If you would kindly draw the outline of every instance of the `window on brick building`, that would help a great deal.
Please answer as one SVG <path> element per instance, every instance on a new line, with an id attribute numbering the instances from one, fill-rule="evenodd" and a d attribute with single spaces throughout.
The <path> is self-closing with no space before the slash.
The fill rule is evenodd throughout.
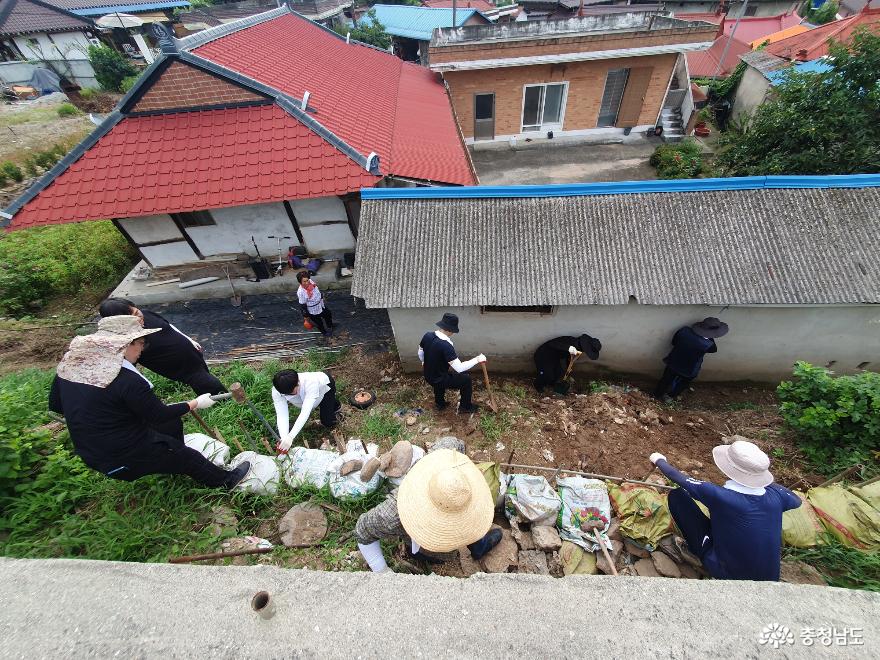
<path id="1" fill-rule="evenodd" d="M 524 90 L 522 117 L 522 132 L 560 130 L 563 124 L 567 94 L 568 82 L 543 84 L 525 85 Z"/>

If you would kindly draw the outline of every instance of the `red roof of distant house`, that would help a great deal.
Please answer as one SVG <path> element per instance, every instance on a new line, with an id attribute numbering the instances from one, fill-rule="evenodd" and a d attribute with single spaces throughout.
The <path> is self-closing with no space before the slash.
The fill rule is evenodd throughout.
<path id="1" fill-rule="evenodd" d="M 880 33 L 880 8 L 866 8 L 859 13 L 815 28 L 806 32 L 778 41 L 767 46 L 765 51 L 788 60 L 809 61 L 828 55 L 828 47 L 831 41 L 848 42 L 857 28 L 866 27 L 872 31 Z"/>
<path id="2" fill-rule="evenodd" d="M 758 17 L 742 17 L 737 25 L 737 19 L 720 14 L 696 13 L 692 14 L 681 12 L 676 13 L 674 17 L 689 20 L 699 20 L 714 23 L 722 26 L 724 34 L 730 35 L 736 25 L 735 38 L 741 42 L 748 43 L 777 32 L 800 24 L 802 20 L 794 10 L 790 12 L 774 16 Z"/>
<path id="3" fill-rule="evenodd" d="M 686 53 L 689 74 L 691 78 L 714 77 L 725 77 L 731 74 L 739 63 L 739 56 L 752 50 L 749 45 L 727 35 L 723 35 L 715 39 L 712 46 L 707 51 L 695 51 Z M 719 69 L 718 64 L 724 54 L 723 66 Z M 724 51 L 727 42 L 731 42 L 725 56 Z"/>
<path id="4" fill-rule="evenodd" d="M 458 9 L 474 9 L 482 12 L 496 9 L 496 5 L 486 0 L 457 0 L 456 5 Z M 453 7 L 453 0 L 422 0 L 422 5 L 431 8 L 449 8 Z"/>

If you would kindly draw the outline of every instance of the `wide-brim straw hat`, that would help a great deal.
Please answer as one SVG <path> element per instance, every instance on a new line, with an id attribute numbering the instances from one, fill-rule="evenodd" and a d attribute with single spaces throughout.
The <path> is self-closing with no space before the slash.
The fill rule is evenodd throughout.
<path id="1" fill-rule="evenodd" d="M 713 448 L 713 459 L 718 468 L 731 479 L 747 487 L 760 488 L 771 484 L 774 480 L 773 474 L 769 471 L 770 459 L 756 444 L 746 441 L 736 441 L 729 445 L 721 445 Z"/>
<path id="2" fill-rule="evenodd" d="M 414 464 L 400 485 L 397 500 L 398 513 L 405 531 L 420 546 L 431 552 L 448 552 L 478 541 L 489 531 L 494 515 L 494 498 L 481 472 L 467 456 L 449 449 L 436 449 Z"/>
<path id="3" fill-rule="evenodd" d="M 132 315 L 118 315 L 101 318 L 98 323 L 98 329 L 95 336 L 104 336 L 113 338 L 117 337 L 127 345 L 139 338 L 161 331 L 161 328 L 147 329 L 142 326 L 139 318 Z"/>

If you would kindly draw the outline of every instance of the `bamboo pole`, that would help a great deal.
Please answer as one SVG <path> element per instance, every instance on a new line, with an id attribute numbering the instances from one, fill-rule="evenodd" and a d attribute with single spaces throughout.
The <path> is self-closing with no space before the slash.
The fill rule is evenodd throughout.
<path id="1" fill-rule="evenodd" d="M 231 557 L 255 554 L 266 554 L 272 552 L 274 548 L 250 548 L 246 549 L 238 550 L 227 552 L 221 552 L 187 556 L 173 557 L 169 559 L 169 563 L 176 564 L 215 559 L 221 559 Z"/>
<path id="2" fill-rule="evenodd" d="M 498 464 L 503 467 L 549 471 L 550 472 L 559 472 L 569 474 L 574 474 L 587 477 L 624 483 L 631 483 L 669 490 L 673 490 L 676 486 L 671 486 L 638 480 L 624 478 L 592 473 L 570 470 L 562 468 L 552 468 L 539 466 L 505 463 Z"/>
<path id="3" fill-rule="evenodd" d="M 838 482 L 862 468 L 862 464 L 857 464 L 848 468 L 834 476 L 828 480 L 820 484 L 818 487 L 824 487 Z"/>

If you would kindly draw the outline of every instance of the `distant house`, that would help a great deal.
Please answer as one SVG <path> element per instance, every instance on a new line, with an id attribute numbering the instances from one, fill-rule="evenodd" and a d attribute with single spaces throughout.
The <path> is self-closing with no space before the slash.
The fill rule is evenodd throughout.
<path id="1" fill-rule="evenodd" d="M 518 4 L 512 3 L 501 6 L 497 6 L 488 0 L 462 0 L 455 2 L 457 9 L 473 9 L 478 11 L 489 20 L 493 22 L 509 22 L 517 20 L 525 20 L 525 16 Z M 422 5 L 431 8 L 452 8 L 455 0 L 422 0 Z M 523 16 L 519 17 L 522 12 Z"/>
<path id="2" fill-rule="evenodd" d="M 368 8 L 376 12 L 376 18 L 384 27 L 386 32 L 392 36 L 394 53 L 406 61 L 427 65 L 429 61 L 428 46 L 434 29 L 453 27 L 453 10 L 449 8 L 439 8 L 405 5 L 388 5 L 378 4 Z M 476 9 L 466 9 L 459 6 L 455 12 L 455 26 L 476 25 L 485 25 L 491 22 L 484 16 Z"/>
<path id="3" fill-rule="evenodd" d="M 35 65 L 48 67 L 71 84 L 87 87 L 97 87 L 94 72 L 88 58 L 87 50 L 97 31 L 92 21 L 55 6 L 42 0 L 0 0 L 0 83 L 26 85 L 30 81 Z"/>
<path id="4" fill-rule="evenodd" d="M 701 78 L 727 78 L 739 64 L 739 57 L 753 50 L 750 45 L 726 34 L 722 34 L 713 41 L 711 47 L 703 51 L 687 53 L 687 62 L 689 74 L 692 79 Z"/>
<path id="5" fill-rule="evenodd" d="M 762 43 L 761 39 L 778 32 L 799 26 L 804 21 L 793 9 L 776 15 L 760 16 L 750 16 L 739 18 L 721 13 L 688 13 L 676 11 L 675 17 L 685 20 L 700 20 L 719 24 L 719 34 L 733 35 L 737 40 L 749 44 L 753 42 Z"/>
<path id="6" fill-rule="evenodd" d="M 557 21 L 528 21 L 499 26 L 476 26 L 436 30 L 430 46 L 430 69 L 443 73 L 463 133 L 468 143 L 517 139 L 545 140 L 558 137 L 592 139 L 651 129 L 661 120 L 661 110 L 670 123 L 666 133 L 680 132 L 693 109 L 684 54 L 709 47 L 718 27 L 704 22 L 691 22 L 645 13 L 617 13 L 573 18 Z"/>
<path id="7" fill-rule="evenodd" d="M 242 0 L 237 2 L 230 2 L 214 5 L 203 5 L 179 14 L 175 28 L 176 36 L 186 36 L 195 32 L 252 16 L 276 8 L 278 3 L 273 0 Z M 352 6 L 352 0 L 301 0 L 290 2 L 291 8 L 303 17 L 329 27 L 335 22 L 343 22 L 344 12 Z M 179 27 L 184 28 L 182 32 Z"/>
<path id="8" fill-rule="evenodd" d="M 848 43 L 855 31 L 861 28 L 867 29 L 880 34 L 880 8 L 871 8 L 867 6 L 858 13 L 845 18 L 816 27 L 806 32 L 783 39 L 771 44 L 766 47 L 766 52 L 789 61 L 800 61 L 804 62 L 818 59 L 829 54 L 829 46 L 831 42 Z"/>
<path id="9" fill-rule="evenodd" d="M 532 352 L 549 337 L 587 333 L 602 340 L 599 361 L 580 360 L 578 369 L 598 375 L 607 371 L 658 377 L 674 331 L 709 316 L 721 317 L 731 328 L 704 365 L 701 379 L 775 381 L 789 374 L 796 359 L 832 367 L 838 374 L 880 369 L 880 260 L 880 174 L 832 177 L 773 177 L 502 187 L 365 190 L 352 293 L 371 307 L 388 309 L 402 365 L 412 372 L 420 367 L 416 353 L 420 337 L 446 312 L 457 313 L 461 323 L 454 345 L 461 356 L 486 353 L 491 371 L 532 370 Z"/>
<path id="10" fill-rule="evenodd" d="M 880 0 L 841 0 L 839 4 L 838 15 L 839 16 L 844 18 L 858 13 L 867 6 L 871 8 L 880 8 Z"/>
<path id="11" fill-rule="evenodd" d="M 80 16 L 93 17 L 95 18 L 115 13 L 124 13 L 137 16 L 143 23 L 162 22 L 170 22 L 173 10 L 177 8 L 188 8 L 190 4 L 189 0 L 122 0 L 116 3 L 111 0 L 43 0 L 46 2 L 60 8 L 66 9 Z"/>
<path id="12" fill-rule="evenodd" d="M 759 17 L 774 16 L 795 10 L 804 3 L 799 0 L 750 0 L 746 3 L 742 0 L 677 0 L 673 3 L 667 3 L 667 8 L 672 9 L 678 14 L 686 14 L 703 13 L 712 14 L 720 12 L 725 13 L 731 20 L 740 16 L 749 17 L 757 16 Z"/>
<path id="13" fill-rule="evenodd" d="M 734 118 L 741 121 L 747 116 L 753 114 L 758 107 L 771 97 L 773 88 L 783 80 L 785 72 L 792 67 L 792 62 L 763 51 L 754 51 L 741 56 L 741 60 L 748 65 L 736 90 L 732 113 Z M 809 62 L 794 63 L 795 70 L 805 73 L 820 73 L 828 70 L 829 65 L 823 58 Z"/>
<path id="14" fill-rule="evenodd" d="M 163 53 L 95 131 L 1 214 L 4 227 L 15 229 L 110 218 L 151 266 L 168 266 L 257 253 L 270 254 L 279 247 L 271 236 L 290 235 L 310 253 L 336 257 L 355 248 L 362 187 L 476 183 L 473 167 L 461 138 L 442 82 L 426 68 L 406 63 L 379 49 L 351 41 L 294 13 L 286 5 L 266 13 L 205 30 L 179 41 L 160 31 Z"/>

